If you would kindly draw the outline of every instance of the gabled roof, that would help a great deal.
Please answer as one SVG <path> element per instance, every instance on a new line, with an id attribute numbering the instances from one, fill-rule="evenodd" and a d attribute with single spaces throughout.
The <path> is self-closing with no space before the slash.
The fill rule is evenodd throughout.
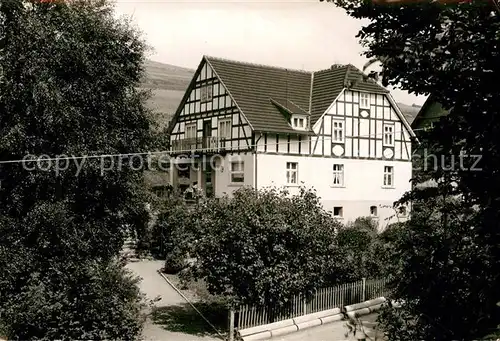
<path id="1" fill-rule="evenodd" d="M 309 106 L 309 99 L 311 76 L 309 72 L 235 61 L 205 56 L 204 58 L 224 85 L 255 131 L 298 133 L 290 125 L 271 100 L 275 101 L 285 107 L 294 111 L 301 107 L 307 113 Z"/>
<path id="2" fill-rule="evenodd" d="M 184 102 L 189 95 L 189 91 L 193 86 L 200 71 L 205 62 L 210 66 L 251 126 L 254 131 L 303 134 L 305 131 L 298 131 L 292 128 L 287 118 L 292 114 L 310 115 L 310 127 L 316 123 L 344 89 L 384 94 L 390 92 L 369 78 L 353 65 L 335 65 L 328 69 L 315 72 L 311 72 L 237 61 L 207 56 L 204 56 L 182 101 L 177 111 L 176 116 L 180 114 Z"/>
<path id="3" fill-rule="evenodd" d="M 419 124 L 421 120 L 424 113 L 425 112 L 426 112 L 431 104 L 432 103 L 434 102 L 433 96 L 431 95 L 429 95 L 417 114 L 411 124 L 412 128 L 416 128 Z"/>
<path id="4" fill-rule="evenodd" d="M 422 129 L 426 122 L 433 121 L 443 116 L 448 115 L 450 111 L 443 108 L 440 103 L 436 101 L 435 97 L 431 94 L 426 100 L 418 113 L 414 119 L 411 125 L 412 129 Z"/>
<path id="5" fill-rule="evenodd" d="M 313 79 L 313 85 L 311 103 L 311 125 L 317 122 L 345 87 L 353 90 L 362 91 L 385 94 L 390 92 L 379 85 L 374 81 L 370 79 L 354 66 L 350 64 L 348 65 L 335 65 L 328 69 L 314 72 Z"/>

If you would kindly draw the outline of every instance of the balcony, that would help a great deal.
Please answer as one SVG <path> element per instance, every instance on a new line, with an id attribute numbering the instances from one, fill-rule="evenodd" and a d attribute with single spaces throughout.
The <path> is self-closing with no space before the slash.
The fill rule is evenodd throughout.
<path id="1" fill-rule="evenodd" d="M 216 153 L 222 150 L 226 149 L 226 143 L 230 148 L 230 141 L 217 137 L 203 137 L 199 138 L 192 138 L 177 140 L 172 141 L 172 152 L 185 153 L 193 153 L 197 151 L 207 153 Z"/>

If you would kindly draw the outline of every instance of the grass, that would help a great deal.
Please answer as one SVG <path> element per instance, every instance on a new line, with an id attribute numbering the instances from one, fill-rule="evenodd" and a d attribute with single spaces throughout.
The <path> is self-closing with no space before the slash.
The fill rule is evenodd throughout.
<path id="1" fill-rule="evenodd" d="M 203 336 L 214 336 L 218 334 L 195 310 L 190 304 L 186 303 L 179 305 L 155 308 L 152 315 L 153 322 L 166 330 L 174 332 L 180 332 L 192 335 Z M 193 304 L 212 325 L 221 333 L 227 333 L 228 315 L 226 307 L 222 304 L 214 303 L 194 302 Z"/>
<path id="2" fill-rule="evenodd" d="M 165 275 L 171 282 L 173 284 L 183 292 L 188 298 L 210 303 L 215 302 L 222 302 L 221 298 L 217 296 L 210 294 L 207 287 L 206 283 L 202 280 L 185 282 L 181 281 L 178 275 Z"/>
<path id="3" fill-rule="evenodd" d="M 152 315 L 153 322 L 166 330 L 173 332 L 180 332 L 192 335 L 203 336 L 216 336 L 218 332 L 209 324 L 211 324 L 222 334 L 227 333 L 228 329 L 228 312 L 227 307 L 223 301 L 216 296 L 211 295 L 203 281 L 195 281 L 184 283 L 180 280 L 178 275 L 165 275 L 173 285 L 179 289 L 210 323 L 206 322 L 188 302 L 172 306 L 154 308 Z"/>

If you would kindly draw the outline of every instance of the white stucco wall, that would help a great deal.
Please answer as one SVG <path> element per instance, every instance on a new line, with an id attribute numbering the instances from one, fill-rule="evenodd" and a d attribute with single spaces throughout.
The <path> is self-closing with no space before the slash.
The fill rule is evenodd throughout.
<path id="1" fill-rule="evenodd" d="M 381 227 L 387 224 L 386 218 L 395 214 L 394 209 L 379 207 L 386 205 L 392 206 L 393 202 L 397 200 L 407 191 L 411 189 L 410 183 L 412 167 L 410 162 L 382 160 L 354 159 L 346 159 L 284 155 L 275 155 L 257 154 L 257 188 L 275 186 L 279 187 L 286 186 L 292 194 L 297 192 L 299 186 L 287 186 L 286 181 L 286 162 L 298 162 L 298 183 L 310 188 L 315 188 L 326 210 L 330 211 L 336 206 L 343 207 L 343 220 L 347 222 L 362 216 L 370 216 L 370 206 L 378 206 L 377 211 Z M 344 164 L 344 188 L 333 187 L 333 164 Z M 383 182 L 384 166 L 394 166 L 394 188 L 383 188 Z M 394 218 L 391 222 L 398 221 Z"/>
<path id="2" fill-rule="evenodd" d="M 248 153 L 243 153 L 241 154 L 225 155 L 224 157 L 220 156 L 214 164 L 216 165 L 215 178 L 215 195 L 219 197 L 225 194 L 231 195 L 233 191 L 244 186 L 254 186 L 254 154 Z M 231 173 L 230 170 L 230 165 L 232 161 L 237 161 L 240 160 L 244 162 L 244 182 L 240 184 L 232 184 L 230 180 Z"/>

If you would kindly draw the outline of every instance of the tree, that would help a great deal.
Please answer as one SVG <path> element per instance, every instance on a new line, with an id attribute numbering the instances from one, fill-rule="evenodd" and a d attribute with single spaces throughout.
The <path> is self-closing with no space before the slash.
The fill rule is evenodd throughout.
<path id="1" fill-rule="evenodd" d="M 467 210 L 459 198 L 443 198 L 443 200 L 434 200 L 434 209 L 429 209 L 431 200 L 426 200 L 413 214 L 412 220 L 404 225 L 404 232 L 399 237 L 392 250 L 391 260 L 394 266 L 389 278 L 395 291 L 394 298 L 406 302 L 401 310 L 389 310 L 382 315 L 383 323 L 396 340 L 420 339 L 429 335 L 434 335 L 451 340 L 462 339 L 463 335 L 479 335 L 492 327 L 490 317 L 496 310 L 487 302 L 492 298 L 490 285 L 496 280 L 493 274 L 483 273 L 484 266 L 491 261 L 489 253 L 481 251 L 476 228 L 478 217 L 472 208 Z M 402 324 L 397 328 L 393 327 L 398 323 Z M 450 311 L 451 307 L 457 311 Z"/>
<path id="2" fill-rule="evenodd" d="M 146 94 L 139 90 L 145 46 L 138 33 L 125 21 L 115 19 L 110 5 L 105 0 L 44 3 L 24 0 L 9 0 L 0 3 L 0 198 L 0 322 L 10 339 L 133 339 L 139 336 L 137 287 L 133 280 L 113 263 L 122 247 L 126 228 L 143 226 L 148 216 L 144 206 L 141 160 L 138 156 L 106 158 L 91 156 L 97 154 L 143 153 L 155 147 L 155 138 L 150 131 L 151 116 L 145 106 Z"/>
<path id="3" fill-rule="evenodd" d="M 101 263 L 96 261 L 89 261 L 79 264 L 54 264 L 54 272 L 58 273 L 60 277 L 59 281 L 47 280 L 47 276 L 35 271 L 26 277 L 26 283 L 17 290 L 15 299 L 10 299 L 2 309 L 2 323 L 6 325 L 4 333 L 9 336 L 8 340 L 73 340 L 80 339 L 93 340 L 133 338 L 141 335 L 142 327 L 145 317 L 140 310 L 146 307 L 138 288 L 138 279 L 116 262 Z M 22 260 L 18 261 L 11 265 L 19 265 Z"/>
<path id="4" fill-rule="evenodd" d="M 369 217 L 362 217 L 349 224 L 340 228 L 336 236 L 336 242 L 338 255 L 337 259 L 343 259 L 343 262 L 336 262 L 332 264 L 328 272 L 329 284 L 334 285 L 357 281 L 363 278 L 380 278 L 383 270 L 382 258 L 383 254 L 381 241 L 379 239 L 378 229 L 377 225 L 373 219 Z"/>
<path id="5" fill-rule="evenodd" d="M 236 191 L 233 198 L 208 199 L 197 208 L 193 215 L 200 217 L 195 224 L 195 233 L 196 239 L 193 245 L 193 255 L 197 260 L 191 271 L 193 278 L 206 280 L 210 293 L 228 297 L 233 300 L 233 304 L 253 304 L 277 309 L 286 306 L 292 296 L 299 294 L 309 295 L 324 283 L 324 273 L 332 262 L 335 252 L 335 231 L 341 226 L 328 213 L 322 209 L 318 198 L 314 191 L 302 188 L 299 194 L 291 196 L 286 191 L 273 188 L 260 190 L 243 188 Z M 272 321 L 272 313 L 268 318 Z"/>
<path id="6" fill-rule="evenodd" d="M 405 303 L 401 309 L 392 313 L 399 314 L 402 319 L 384 318 L 385 327 L 391 340 L 460 340 L 478 338 L 499 323 L 498 309 L 500 278 L 500 231 L 499 227 L 500 201 L 500 164 L 499 145 L 500 119 L 498 113 L 500 97 L 495 81 L 500 69 L 498 62 L 500 19 L 494 2 L 476 1 L 464 4 L 445 5 L 428 1 L 412 4 L 379 5 L 368 1 L 354 1 L 334 0 L 335 4 L 345 9 L 351 17 L 371 20 L 357 35 L 367 49 L 365 56 L 382 61 L 381 77 L 384 86 L 391 85 L 416 94 L 431 94 L 447 110 L 452 109 L 450 115 L 440 119 L 435 129 L 421 136 L 422 147 L 429 149 L 439 162 L 416 176 L 415 182 L 420 183 L 432 179 L 437 186 L 417 187 L 401 201 L 411 200 L 417 210 L 405 227 L 407 235 L 395 246 L 401 268 L 394 276 L 394 298 L 403 299 Z"/>

